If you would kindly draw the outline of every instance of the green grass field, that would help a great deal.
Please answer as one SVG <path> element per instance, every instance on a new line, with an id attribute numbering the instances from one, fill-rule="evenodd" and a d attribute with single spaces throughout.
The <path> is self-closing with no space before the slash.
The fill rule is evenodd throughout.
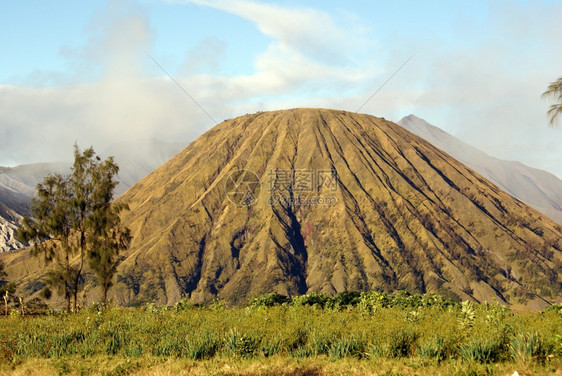
<path id="1" fill-rule="evenodd" d="M 198 307 L 182 301 L 173 307 L 157 307 L 151 304 L 141 308 L 107 308 L 100 310 L 95 305 L 76 314 L 53 313 L 37 316 L 23 316 L 15 313 L 0 319 L 0 374 L 30 375 L 41 374 L 104 375 L 174 375 L 181 374 L 208 375 L 364 375 L 511 375 L 517 370 L 521 375 L 562 374 L 562 307 L 558 306 L 536 313 L 512 313 L 509 309 L 495 305 L 456 304 L 433 295 L 422 296 L 392 295 L 377 293 L 342 294 L 332 299 L 313 294 L 287 301 L 282 297 L 272 295 L 256 299 L 246 307 L 227 308 L 219 303 Z"/>

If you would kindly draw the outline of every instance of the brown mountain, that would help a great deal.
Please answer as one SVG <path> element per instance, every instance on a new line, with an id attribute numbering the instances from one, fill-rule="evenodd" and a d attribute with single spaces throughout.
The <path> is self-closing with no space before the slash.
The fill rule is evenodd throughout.
<path id="1" fill-rule="evenodd" d="M 261 293 L 301 294 L 315 291 L 331 294 L 345 290 L 400 289 L 421 292 L 431 291 L 463 299 L 496 300 L 515 303 L 561 301 L 562 227 L 517 200 L 445 153 L 394 123 L 368 115 L 321 109 L 296 109 L 248 115 L 225 121 L 201 136 L 169 161 L 128 190 L 121 198 L 129 203 L 131 209 L 123 218 L 135 237 L 132 246 L 123 256 L 115 285 L 110 293 L 118 304 L 136 304 L 149 301 L 172 304 L 186 294 L 197 302 L 209 301 L 216 297 L 237 303 Z M 14 255 L 7 263 L 9 276 L 18 272 L 29 292 L 37 275 L 18 266 L 31 261 L 27 257 Z"/>
<path id="2" fill-rule="evenodd" d="M 560 226 L 510 196 L 456 160 L 394 123 L 367 115 L 320 109 L 297 109 L 242 116 L 219 124 L 124 194 L 122 199 L 130 203 L 131 210 L 124 218 L 135 236 L 132 248 L 121 265 L 117 292 L 122 303 L 153 300 L 171 304 L 187 293 L 196 301 L 207 301 L 217 297 L 236 302 L 264 292 L 299 294 L 316 291 L 332 294 L 343 290 L 406 289 L 413 291 L 435 291 L 463 298 L 513 300 L 539 295 L 548 300 L 558 300 L 561 294 L 562 232 Z"/>

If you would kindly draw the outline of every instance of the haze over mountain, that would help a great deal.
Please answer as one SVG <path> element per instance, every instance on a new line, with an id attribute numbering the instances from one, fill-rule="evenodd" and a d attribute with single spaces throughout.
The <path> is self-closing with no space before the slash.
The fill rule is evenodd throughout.
<path id="1" fill-rule="evenodd" d="M 533 207 L 562 225 L 562 181 L 552 174 L 542 170 L 529 167 L 519 162 L 502 160 L 491 156 L 469 145 L 440 129 L 413 115 L 409 115 L 398 122 L 403 127 L 428 141 L 438 148 L 446 152 L 459 161 L 464 163 L 489 180 L 516 198 Z"/>
<path id="2" fill-rule="evenodd" d="M 0 167 L 0 253 L 24 247 L 13 237 L 22 217 L 30 214 L 30 201 L 35 193 L 36 187 L 49 173 L 69 173 L 71 166 L 71 162 L 58 162 L 54 163 L 42 163 L 23 165 L 11 168 L 5 167 Z M 180 150 L 184 148 L 186 143 L 180 142 L 166 142 L 153 139 L 130 143 L 121 143 L 112 145 L 100 153 L 101 157 L 114 156 L 120 168 L 118 179 L 119 183 L 116 188 L 116 196 L 120 195 L 142 178 L 167 161 Z M 73 149 L 69 145 L 69 153 Z"/>
<path id="3" fill-rule="evenodd" d="M 119 196 L 132 186 L 151 172 L 166 162 L 185 147 L 189 143 L 185 142 L 168 142 L 155 139 L 151 139 L 132 142 L 123 142 L 113 144 L 100 153 L 103 159 L 109 156 L 114 156 L 117 163 L 120 167 L 118 177 L 119 184 L 116 189 L 117 196 Z"/>

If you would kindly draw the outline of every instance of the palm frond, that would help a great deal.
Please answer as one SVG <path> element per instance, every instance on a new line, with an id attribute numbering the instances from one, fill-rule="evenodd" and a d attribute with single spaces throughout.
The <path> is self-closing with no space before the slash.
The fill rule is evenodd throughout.
<path id="1" fill-rule="evenodd" d="M 554 104 L 550 106 L 548 111 L 547 112 L 548 118 L 549 116 L 549 126 L 553 126 L 557 125 L 558 118 L 562 113 L 562 103 L 558 103 L 560 104 Z"/>
<path id="2" fill-rule="evenodd" d="M 562 100 L 562 76 L 555 81 L 549 84 L 546 91 L 543 93 L 541 97 L 547 99 L 547 98 L 551 98 L 557 100 Z"/>
<path id="3" fill-rule="evenodd" d="M 547 112 L 549 119 L 549 126 L 553 126 L 557 125 L 558 118 L 562 111 L 562 77 L 559 77 L 556 81 L 550 83 L 546 91 L 540 96 L 544 99 L 551 99 L 558 103 L 552 104 L 549 108 Z"/>

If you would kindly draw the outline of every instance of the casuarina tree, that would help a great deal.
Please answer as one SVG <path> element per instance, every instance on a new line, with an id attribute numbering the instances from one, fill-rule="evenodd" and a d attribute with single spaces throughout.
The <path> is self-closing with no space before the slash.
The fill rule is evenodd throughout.
<path id="1" fill-rule="evenodd" d="M 82 151 L 75 144 L 74 151 L 74 163 L 70 174 L 65 175 L 56 173 L 48 176 L 37 187 L 37 191 L 31 205 L 32 217 L 24 217 L 17 237 L 24 242 L 33 244 L 33 255 L 44 255 L 46 262 L 55 264 L 47 273 L 45 282 L 65 295 L 67 311 L 73 310 L 77 309 L 77 298 L 83 275 L 84 262 L 88 259 L 94 271 L 97 264 L 98 254 L 106 252 L 110 249 L 115 253 L 128 245 L 130 238 L 128 230 L 120 227 L 119 212 L 126 209 L 126 205 L 112 203 L 114 189 L 117 184 L 114 179 L 119 169 L 112 157 L 104 161 L 99 158 L 91 147 Z M 109 235 L 120 239 L 118 246 L 106 239 Z M 110 262 L 117 263 L 117 257 L 109 257 Z"/>
<path id="2" fill-rule="evenodd" d="M 1 260 L 0 263 L 0 296 L 11 295 L 13 295 L 16 289 L 15 283 L 11 283 L 4 279 L 7 275 L 4 269 L 5 269 L 5 265 Z"/>
<path id="3" fill-rule="evenodd" d="M 94 204 L 91 214 L 88 218 L 87 225 L 89 231 L 87 239 L 89 243 L 88 256 L 89 265 L 95 275 L 102 289 L 102 302 L 106 305 L 108 291 L 111 286 L 118 261 L 118 255 L 120 251 L 128 248 L 131 238 L 129 229 L 121 225 L 120 214 L 123 210 L 128 210 L 128 206 L 123 202 L 112 203 L 114 189 L 117 184 L 114 180 L 114 175 L 119 171 L 111 158 L 100 164 L 98 169 L 92 175 L 94 188 L 92 195 Z"/>

